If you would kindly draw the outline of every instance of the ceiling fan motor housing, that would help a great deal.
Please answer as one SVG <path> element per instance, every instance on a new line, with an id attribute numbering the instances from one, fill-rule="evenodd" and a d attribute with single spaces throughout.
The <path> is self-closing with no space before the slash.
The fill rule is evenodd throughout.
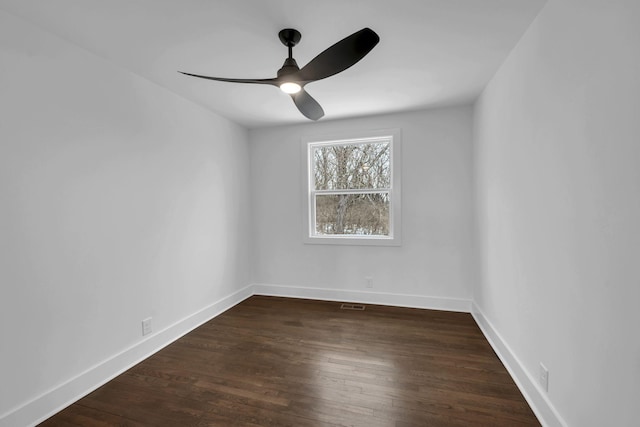
<path id="1" fill-rule="evenodd" d="M 278 70 L 277 74 L 277 78 L 281 78 L 290 74 L 297 73 L 300 69 L 296 62 L 294 58 L 290 57 L 285 60 L 285 61 L 282 67 Z"/>

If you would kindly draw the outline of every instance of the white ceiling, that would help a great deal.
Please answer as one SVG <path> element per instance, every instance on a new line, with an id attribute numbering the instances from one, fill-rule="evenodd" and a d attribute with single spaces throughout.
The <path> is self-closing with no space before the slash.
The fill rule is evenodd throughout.
<path id="1" fill-rule="evenodd" d="M 342 73 L 308 85 L 305 89 L 324 107 L 326 120 L 471 102 L 479 93 L 540 10 L 545 0 L 271 0 L 0 0 L 0 8 L 59 36 L 242 125 L 250 128 L 308 121 L 298 111 L 289 97 L 274 86 L 232 84 L 192 78 L 179 74 L 178 70 L 221 77 L 248 78 L 273 78 L 288 54 L 276 35 L 282 28 L 297 28 L 302 34 L 302 41 L 294 49 L 294 56 L 301 67 L 329 46 L 363 27 L 370 27 L 379 34 L 381 41 L 366 58 Z"/>

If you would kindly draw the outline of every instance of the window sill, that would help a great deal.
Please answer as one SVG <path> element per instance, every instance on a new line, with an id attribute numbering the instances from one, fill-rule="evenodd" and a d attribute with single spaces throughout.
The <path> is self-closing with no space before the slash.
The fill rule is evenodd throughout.
<path id="1" fill-rule="evenodd" d="M 354 237 L 348 236 L 318 237 L 313 237 L 309 236 L 304 239 L 305 244 L 336 245 L 367 246 L 401 246 L 401 240 L 397 237 Z"/>

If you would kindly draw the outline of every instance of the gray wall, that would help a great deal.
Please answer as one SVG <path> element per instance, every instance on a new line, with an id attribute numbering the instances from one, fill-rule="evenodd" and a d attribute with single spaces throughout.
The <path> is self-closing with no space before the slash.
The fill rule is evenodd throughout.
<path id="1" fill-rule="evenodd" d="M 640 45 L 640 2 L 634 1 L 550 0 L 479 99 L 475 111 L 475 153 L 481 281 L 473 296 L 478 307 L 511 350 L 512 354 L 536 384 L 541 361 L 549 370 L 549 392 L 540 391 L 569 426 L 629 426 L 638 424 L 637 406 L 640 401 L 640 344 L 637 328 L 640 323 L 640 271 L 637 266 L 640 254 Z"/>
<path id="2" fill-rule="evenodd" d="M 103 60 L 0 12 L 0 339 L 0 425 L 4 415 L 90 371 L 101 374 L 80 384 L 75 396 L 144 354 L 138 353 L 112 367 L 104 364 L 142 344 L 141 320 L 151 315 L 155 333 L 169 328 L 249 284 L 249 180 L 248 131 Z M 6 425 L 23 425 L 23 418 L 5 419 Z M 32 418 L 39 410 L 26 408 Z M 147 352 L 161 344 L 144 348 Z"/>
<path id="3" fill-rule="evenodd" d="M 470 106 L 355 119 L 251 130 L 250 134 L 251 148 L 253 233 L 254 255 L 253 282 L 262 285 L 277 285 L 305 295 L 335 299 L 351 296 L 357 299 L 376 299 L 371 293 L 382 293 L 378 301 L 390 303 L 435 305 L 453 309 L 466 307 L 460 301 L 470 301 L 475 262 L 473 257 L 472 236 L 471 128 L 472 112 Z M 388 128 L 402 128 L 402 247 L 376 247 L 303 244 L 303 186 L 306 167 L 301 160 L 302 138 Z M 366 289 L 365 276 L 373 277 L 374 289 Z M 308 289 L 321 289 L 327 292 L 314 293 Z M 277 288 L 266 286 L 271 291 Z"/>

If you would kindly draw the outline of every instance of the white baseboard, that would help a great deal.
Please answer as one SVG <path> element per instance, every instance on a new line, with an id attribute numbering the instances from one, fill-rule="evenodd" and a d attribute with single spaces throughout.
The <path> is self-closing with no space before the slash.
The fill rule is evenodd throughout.
<path id="1" fill-rule="evenodd" d="M 566 427 L 567 425 L 550 401 L 547 395 L 538 384 L 534 377 L 528 372 L 507 343 L 501 336 L 478 306 L 473 301 L 471 313 L 481 330 L 504 365 L 542 425 L 546 427 Z"/>
<path id="2" fill-rule="evenodd" d="M 471 309 L 471 300 L 463 299 L 423 296 L 361 291 L 338 289 L 298 287 L 267 284 L 253 284 L 253 291 L 254 295 L 260 295 L 310 299 L 346 302 L 374 304 L 427 309 L 464 312 L 470 313 Z"/>
<path id="3" fill-rule="evenodd" d="M 89 393 L 197 327 L 222 313 L 252 295 L 252 286 L 248 286 L 171 325 L 166 328 L 151 335 L 147 338 L 94 366 L 62 384 L 46 392 L 17 408 L 0 417 L 0 427 L 32 426 L 38 424 Z"/>

